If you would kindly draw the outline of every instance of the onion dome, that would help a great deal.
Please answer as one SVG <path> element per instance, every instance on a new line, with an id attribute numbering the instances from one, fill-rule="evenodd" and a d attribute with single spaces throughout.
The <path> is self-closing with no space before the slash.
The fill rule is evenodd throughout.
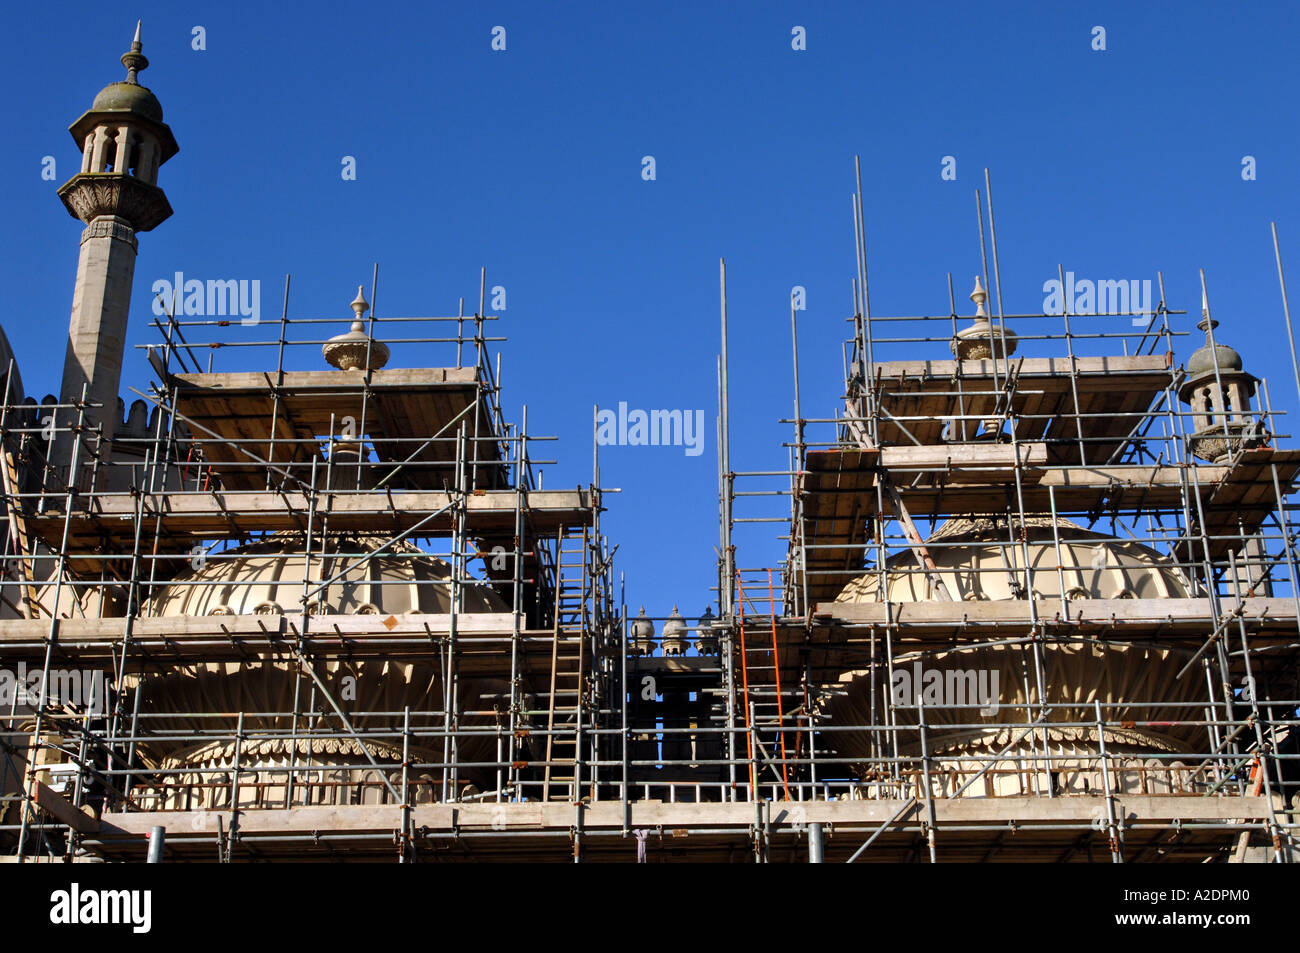
<path id="1" fill-rule="evenodd" d="M 713 615 L 710 607 L 706 607 L 698 622 L 698 639 L 696 643 L 696 651 L 702 655 L 718 654 L 719 649 L 719 641 L 714 628 L 716 619 Z"/>
<path id="2" fill-rule="evenodd" d="M 897 655 L 889 677 L 875 673 L 876 720 L 880 718 L 881 693 L 892 695 L 901 755 L 914 758 L 921 753 L 918 704 L 923 704 L 927 749 L 939 796 L 952 796 L 969 782 L 961 797 L 1044 795 L 1050 786 L 1060 794 L 1096 794 L 1105 789 L 1098 758 L 1102 742 L 1109 760 L 1111 789 L 1124 793 L 1203 793 L 1205 787 L 1191 788 L 1193 772 L 1186 768 L 1203 760 L 1192 753 L 1205 749 L 1205 727 L 1186 724 L 1205 697 L 1205 683 L 1177 676 L 1187 656 L 1158 644 L 1108 643 L 1084 635 L 1056 640 L 1041 646 L 1042 695 L 1037 690 L 1032 649 L 1023 644 L 985 643 L 948 651 Z M 858 727 L 872 724 L 872 671 L 861 669 L 844 673 L 818 703 L 823 723 L 844 728 L 825 733 L 840 758 L 861 759 L 854 772 L 864 776 L 873 755 L 872 731 Z M 1007 725 L 1046 704 L 1046 725 L 1031 733 Z M 1107 715 L 1101 738 L 1092 722 L 1097 701 Z M 1044 764 L 1042 772 L 1025 770 L 1033 763 Z"/>
<path id="3" fill-rule="evenodd" d="M 160 103 L 151 90 L 132 82 L 118 81 L 108 85 L 99 92 L 92 103 L 91 110 L 95 112 L 128 112 L 161 124 L 163 118 L 163 111 Z"/>
<path id="4" fill-rule="evenodd" d="M 333 579 L 330 585 L 309 596 L 309 614 L 361 614 L 448 613 L 452 605 L 452 566 L 406 542 L 366 536 L 344 536 L 311 541 L 313 579 Z M 207 554 L 199 568 L 180 574 L 153 600 L 152 609 L 156 616 L 268 615 L 301 613 L 303 591 L 317 589 L 315 581 L 304 587 L 304 536 L 285 532 L 237 549 Z M 497 593 L 484 584 L 462 584 L 459 588 L 464 612 L 505 612 L 510 610 Z"/>
<path id="5" fill-rule="evenodd" d="M 402 710 L 441 710 L 445 696 L 445 674 L 436 663 L 386 660 L 316 660 L 312 667 L 323 683 L 334 688 L 345 685 L 356 700 L 350 721 L 364 742 L 329 731 L 285 731 L 284 713 L 312 681 L 296 660 L 253 658 L 239 662 L 208 662 L 170 666 L 160 673 L 129 676 L 126 686 L 139 697 L 140 726 L 134 743 L 143 764 L 166 774 L 145 775 L 133 790 L 134 802 L 143 810 L 230 810 L 233 772 L 239 766 L 239 808 L 266 809 L 396 803 L 389 786 L 401 792 L 402 762 L 436 764 L 444 758 L 441 738 L 412 736 L 405 750 L 400 735 Z M 461 782 L 483 787 L 493 783 L 493 770 L 472 765 L 491 762 L 497 755 L 492 710 L 495 700 L 510 693 L 509 680 L 459 675 L 456 688 L 468 713 L 460 716 L 458 744 Z M 443 780 L 437 768 L 412 769 L 408 777 L 410 803 L 431 803 L 440 800 Z M 287 783 L 290 765 L 312 765 L 313 771 L 296 771 L 292 793 Z M 240 711 L 246 737 L 235 740 Z M 370 758 L 387 767 L 377 770 Z"/>
<path id="6" fill-rule="evenodd" d="M 413 742 L 409 752 L 384 737 L 361 743 L 332 735 L 277 737 L 283 722 L 269 712 L 285 711 L 305 678 L 297 661 L 266 658 L 232 662 L 191 663 L 136 677 L 141 713 L 146 716 L 137 749 L 146 765 L 167 771 L 167 783 L 155 788 L 144 782 L 135 792 L 145 810 L 229 809 L 230 784 L 212 783 L 240 766 L 240 808 L 279 808 L 286 804 L 331 805 L 392 803 L 391 784 L 401 769 L 376 770 L 371 762 L 441 761 L 441 744 Z M 154 616 L 280 615 L 301 612 L 303 592 L 310 592 L 308 610 L 312 615 L 446 613 L 452 606 L 452 566 L 408 543 L 374 536 L 341 536 L 310 540 L 311 578 L 304 586 L 305 535 L 279 532 L 252 544 L 206 556 L 198 567 L 176 576 L 149 604 Z M 314 671 L 328 685 L 350 684 L 361 711 L 352 721 L 359 733 L 389 730 L 393 723 L 382 714 L 410 709 L 439 710 L 445 697 L 444 674 L 436 664 L 381 659 L 359 660 L 316 661 Z M 492 699 L 510 694 L 508 681 L 464 676 L 456 685 L 468 711 L 460 726 L 490 728 Z M 471 583 L 458 586 L 465 612 L 509 612 L 505 602 L 487 585 Z M 491 734 L 471 735 L 457 741 L 466 764 L 490 761 L 496 752 Z M 441 780 L 434 771 L 413 776 L 412 803 L 428 803 L 441 797 Z M 199 717 L 194 712 L 242 712 L 244 729 L 257 737 L 238 746 L 229 737 L 237 723 L 233 716 Z M 305 763 L 319 767 L 315 774 L 298 774 L 291 799 L 285 767 Z M 492 782 L 490 771 L 464 767 L 461 780 L 483 785 Z M 220 737 L 196 742 L 191 739 L 201 733 Z M 331 584 L 313 592 L 324 578 Z"/>
<path id="7" fill-rule="evenodd" d="M 902 754 L 913 757 L 920 750 L 918 705 L 923 706 L 927 748 L 944 796 L 1012 796 L 1056 792 L 1082 794 L 1103 790 L 1097 756 L 1102 743 L 1114 766 L 1111 787 L 1126 793 L 1192 793 L 1186 763 L 1175 757 L 1204 745 L 1203 728 L 1187 725 L 1189 705 L 1203 697 L 1205 686 L 1177 676 L 1186 658 L 1163 646 L 1110 642 L 1090 632 L 1054 638 L 1038 646 L 1042 689 L 1025 671 L 1035 671 L 1034 650 L 1025 639 L 981 641 L 947 650 L 897 654 L 887 675 L 865 669 L 847 670 L 817 704 L 830 725 L 846 726 L 831 736 L 839 757 L 864 759 L 854 770 L 867 777 L 875 751 L 872 733 L 854 727 L 875 723 L 882 692 L 893 698 Z M 1022 528 L 989 519 L 951 519 L 927 539 L 927 548 L 949 594 L 966 601 L 1059 600 L 1105 599 L 1181 599 L 1198 594 L 1176 565 L 1160 553 L 1138 543 L 1089 531 L 1065 519 L 1027 517 Z M 884 572 L 868 572 L 845 587 L 837 602 L 933 602 L 929 579 L 906 549 L 888 560 Z M 1047 723 L 1032 735 L 1010 730 L 1005 723 L 1044 703 Z M 1100 732 L 1087 724 L 1098 701 L 1107 713 L 1108 725 Z M 1023 764 L 1046 753 L 1051 766 L 1036 777 Z M 1165 706 L 1129 707 L 1131 699 L 1160 699 Z M 1034 575 L 1027 580 L 1025 552 Z M 879 593 L 882 574 L 887 592 Z"/>
<path id="8" fill-rule="evenodd" d="M 1220 372 L 1239 372 L 1243 370 L 1243 361 L 1241 355 L 1234 349 L 1227 345 L 1215 344 L 1212 349 L 1208 343 L 1191 354 L 1186 366 L 1190 382 L 1196 382 L 1206 377 L 1214 378 L 1216 365 Z"/>
<path id="9" fill-rule="evenodd" d="M 1006 523 L 985 519 L 952 519 L 931 535 L 926 545 L 947 590 L 955 598 L 967 601 L 998 601 L 1026 597 L 1025 550 L 1033 569 L 1032 596 L 1036 599 L 1060 599 L 1063 587 L 1066 599 L 1187 598 L 1192 595 L 1187 579 L 1166 557 L 1144 545 L 1084 529 L 1068 520 L 1058 518 L 1054 532 L 1051 517 L 1030 517 L 1025 520 L 1026 545 L 1008 545 L 1011 535 Z M 873 570 L 848 583 L 838 596 L 836 602 L 922 602 L 935 600 L 930 583 L 909 550 L 892 556 L 886 564 L 887 594 L 883 600 L 879 592 L 879 573 Z"/>
<path id="10" fill-rule="evenodd" d="M 629 643 L 629 654 L 649 656 L 653 654 L 655 629 L 653 621 L 646 617 L 644 605 L 642 606 L 637 616 L 633 621 L 630 629 L 631 639 Z"/>
<path id="11" fill-rule="evenodd" d="M 680 656 L 685 654 L 688 644 L 688 629 L 684 619 L 678 611 L 678 607 L 674 604 L 672 611 L 664 626 L 662 637 L 662 645 L 665 656 Z"/>

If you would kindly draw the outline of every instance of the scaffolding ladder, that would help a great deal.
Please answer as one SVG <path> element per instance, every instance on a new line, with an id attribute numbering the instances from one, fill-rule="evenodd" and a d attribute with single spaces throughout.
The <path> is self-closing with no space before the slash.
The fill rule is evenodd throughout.
<path id="1" fill-rule="evenodd" d="M 585 635 L 588 629 L 589 563 L 589 530 L 585 527 L 563 527 L 559 533 L 556 557 L 556 580 L 550 679 L 548 701 L 547 736 L 543 791 L 544 800 L 577 801 L 581 780 L 581 738 L 586 685 L 586 656 Z"/>
<path id="2" fill-rule="evenodd" d="M 740 644 L 742 707 L 745 716 L 747 732 L 747 751 L 750 763 L 750 793 L 752 801 L 758 799 L 757 787 L 762 775 L 761 766 L 765 764 L 774 767 L 771 762 L 779 761 L 781 766 L 777 777 L 781 781 L 785 800 L 789 800 L 789 774 L 786 741 L 785 710 L 777 635 L 777 615 L 771 570 L 768 570 L 770 644 L 757 631 L 750 638 L 746 628 L 745 613 L 746 594 L 739 572 L 736 581 L 738 600 L 738 632 Z M 751 686 L 751 672 L 758 679 L 767 681 L 770 673 L 771 694 L 758 694 Z M 767 730 L 770 747 L 765 748 L 760 732 Z"/>

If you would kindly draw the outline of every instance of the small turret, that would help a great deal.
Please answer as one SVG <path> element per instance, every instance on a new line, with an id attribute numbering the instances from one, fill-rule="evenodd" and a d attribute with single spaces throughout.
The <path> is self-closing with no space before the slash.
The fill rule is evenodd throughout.
<path id="1" fill-rule="evenodd" d="M 1224 463 L 1238 450 L 1259 440 L 1261 436 L 1259 422 L 1252 414 L 1250 402 L 1256 391 L 1257 378 L 1245 371 L 1241 355 L 1232 348 L 1216 342 L 1213 333 L 1219 322 L 1211 318 L 1207 300 L 1203 294 L 1202 321 L 1196 326 L 1206 334 L 1205 344 L 1191 355 L 1186 366 L 1187 375 L 1179 389 L 1179 398 L 1191 407 L 1193 432 L 1189 439 L 1189 449 L 1195 456 L 1213 463 Z"/>

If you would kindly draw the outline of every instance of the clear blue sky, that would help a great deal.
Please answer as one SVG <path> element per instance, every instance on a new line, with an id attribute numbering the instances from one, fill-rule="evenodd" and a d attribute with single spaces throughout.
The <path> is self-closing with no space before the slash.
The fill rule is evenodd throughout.
<path id="1" fill-rule="evenodd" d="M 8 303 L 3 319 L 30 394 L 57 391 L 81 226 L 66 215 L 54 191 L 79 168 L 68 127 L 103 85 L 124 75 L 118 61 L 140 16 L 151 66 L 141 79 L 158 94 L 182 150 L 160 173 L 176 216 L 140 239 L 130 343 L 149 342 L 150 282 L 179 270 L 192 277 L 261 279 L 264 315 L 277 315 L 283 274 L 293 273 L 292 315 L 339 315 L 380 262 L 380 314 L 452 313 L 460 296 L 476 302 L 479 266 L 509 293 L 501 324 L 506 408 L 515 419 L 526 401 L 532 431 L 560 437 L 537 451 L 562 461 L 545 474 L 548 487 L 590 481 L 592 405 L 705 410 L 709 440 L 701 457 L 677 448 L 603 447 L 603 482 L 622 489 L 605 521 L 628 577 L 629 602 L 663 615 L 675 600 L 694 615 L 710 600 L 717 537 L 714 439 L 718 256 L 729 260 L 734 464 L 738 469 L 783 469 L 792 397 L 787 300 L 793 284 L 809 289 L 800 337 L 805 416 L 829 416 L 843 388 L 839 350 L 855 267 L 849 204 L 854 154 L 862 154 L 873 311 L 878 314 L 947 313 L 945 273 L 954 272 L 961 312 L 979 261 L 973 207 L 984 166 L 992 168 L 1006 310 L 1037 311 L 1058 262 L 1087 278 L 1166 278 L 1170 307 L 1198 311 L 1197 267 L 1206 267 L 1221 338 L 1242 350 L 1249 369 L 1271 378 L 1274 405 L 1296 408 L 1267 224 L 1277 220 L 1294 287 L 1300 293 L 1296 8 L 1287 4 L 536 4 L 208 4 L 180 13 L 174 4 L 24 4 L 10 11 L 0 210 L 9 224 L 0 274 Z M 745 565 L 774 564 L 782 551 L 774 527 L 740 554 Z M 122 385 L 145 388 L 150 370 L 132 351 Z M 444 362 L 395 347 L 391 367 Z M 341 180 L 342 156 L 357 157 L 357 181 Z M 656 157 L 657 181 L 641 180 L 641 156 Z M 957 181 L 940 179 L 942 156 L 957 158 Z M 1258 180 L 1242 181 L 1242 156 L 1256 156 Z M 491 29 L 506 27 L 507 51 L 491 51 Z M 807 51 L 791 50 L 793 26 L 807 28 Z M 40 178 L 43 156 L 57 158 L 56 182 Z M 1091 50 L 1093 26 L 1105 26 L 1107 51 Z M 193 26 L 206 28 L 206 51 L 191 50 Z"/>

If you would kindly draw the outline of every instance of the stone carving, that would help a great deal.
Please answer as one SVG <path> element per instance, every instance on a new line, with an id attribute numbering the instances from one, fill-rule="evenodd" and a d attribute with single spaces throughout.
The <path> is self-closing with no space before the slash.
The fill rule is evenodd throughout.
<path id="1" fill-rule="evenodd" d="M 351 305 L 356 316 L 348 332 L 333 337 L 322 346 L 322 353 L 328 363 L 342 370 L 379 369 L 385 366 L 389 357 L 389 348 L 384 344 L 369 337 L 364 328 L 363 317 L 369 307 L 359 285 L 357 295 Z"/>
<path id="2" fill-rule="evenodd" d="M 993 357 L 996 351 L 999 358 L 1013 354 L 1017 347 L 1017 336 L 1009 329 L 1000 326 L 996 328 L 991 324 L 986 309 L 987 293 L 977 275 L 975 282 L 975 287 L 970 296 L 978 307 L 973 323 L 957 333 L 950 346 L 953 353 L 961 360 L 985 360 Z"/>
<path id="3" fill-rule="evenodd" d="M 163 191 L 130 175 L 111 173 L 79 173 L 60 188 L 58 193 L 72 216 L 89 223 L 100 217 L 115 217 L 123 220 L 135 231 L 149 231 L 172 215 L 172 209 Z"/>
<path id="4" fill-rule="evenodd" d="M 127 242 L 134 250 L 138 250 L 138 243 L 134 231 L 125 220 L 118 218 L 100 217 L 92 221 L 82 233 L 81 240 L 83 244 L 89 239 L 108 237 Z"/>

